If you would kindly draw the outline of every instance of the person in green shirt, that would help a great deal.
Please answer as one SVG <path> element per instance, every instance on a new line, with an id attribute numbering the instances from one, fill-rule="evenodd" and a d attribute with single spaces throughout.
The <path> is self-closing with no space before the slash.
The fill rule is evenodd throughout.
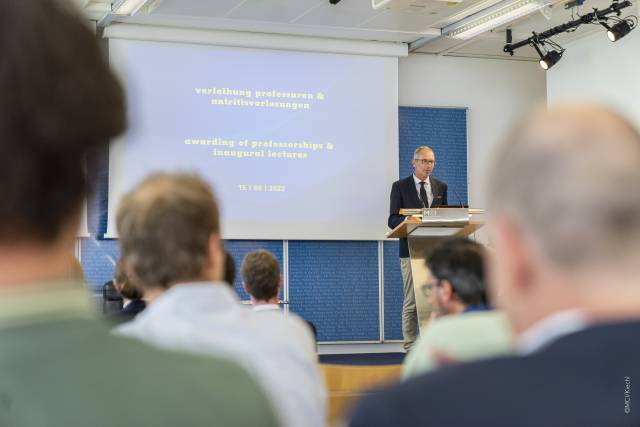
<path id="1" fill-rule="evenodd" d="M 262 390 L 246 372 L 234 363 L 213 357 L 205 358 L 155 350 L 135 341 L 113 336 L 95 316 L 82 284 L 69 280 L 70 263 L 83 200 L 89 183 L 85 161 L 91 166 L 91 154 L 106 147 L 109 140 L 125 128 L 124 93 L 108 67 L 95 37 L 73 10 L 62 2 L 53 0 L 0 0 L 0 183 L 3 199 L 0 205 L 0 426 L 24 427 L 33 426 L 73 427 L 78 426 L 276 426 L 272 410 Z"/>
<path id="2" fill-rule="evenodd" d="M 466 361 L 508 353 L 511 349 L 512 333 L 507 319 L 503 313 L 497 310 L 491 310 L 488 300 L 484 265 L 486 250 L 479 244 L 465 238 L 451 238 L 434 247 L 427 257 L 426 263 L 429 271 L 428 280 L 423 286 L 423 291 L 427 294 L 434 309 L 430 322 L 423 329 L 423 333 L 409 352 L 403 364 L 402 377 L 406 379 L 433 370 L 444 364 Z"/>

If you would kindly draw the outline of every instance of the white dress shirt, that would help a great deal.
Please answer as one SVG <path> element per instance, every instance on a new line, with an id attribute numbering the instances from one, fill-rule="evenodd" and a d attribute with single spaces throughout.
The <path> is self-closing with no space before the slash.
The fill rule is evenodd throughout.
<path id="1" fill-rule="evenodd" d="M 281 312 L 281 310 L 278 304 L 254 304 L 253 306 L 252 304 L 252 309 L 254 312 L 273 311 L 277 312 Z"/>
<path id="2" fill-rule="evenodd" d="M 526 330 L 518 337 L 516 347 L 519 354 L 524 355 L 528 355 L 545 347 L 564 336 L 577 332 L 586 328 L 589 324 L 587 315 L 581 310 L 575 309 L 573 310 L 566 310 L 555 313 L 542 319 Z"/>
<path id="3" fill-rule="evenodd" d="M 199 354 L 226 357 L 240 364 L 262 385 L 273 405 L 276 414 L 282 426 L 289 427 L 307 426 L 314 427 L 323 427 L 325 423 L 326 392 L 317 361 L 314 340 L 307 325 L 295 315 L 283 316 L 280 312 L 270 311 L 254 312 L 242 305 L 232 289 L 224 283 L 199 282 L 175 285 L 165 292 L 132 321 L 117 328 L 115 333 L 136 338 L 161 348 Z"/>
<path id="4" fill-rule="evenodd" d="M 429 207 L 432 205 L 433 201 L 433 196 L 432 189 L 430 183 L 430 177 L 426 177 L 428 178 L 424 181 L 426 185 L 424 185 L 429 205 L 425 207 Z M 421 185 L 420 184 L 422 181 L 419 179 L 414 175 L 413 174 L 413 178 L 416 186 L 416 190 L 418 194 L 418 197 L 421 201 L 420 196 L 420 189 Z"/>

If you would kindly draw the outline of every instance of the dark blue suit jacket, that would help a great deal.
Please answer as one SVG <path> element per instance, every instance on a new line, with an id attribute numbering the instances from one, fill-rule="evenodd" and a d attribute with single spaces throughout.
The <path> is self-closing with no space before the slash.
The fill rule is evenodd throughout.
<path id="1" fill-rule="evenodd" d="M 126 306 L 120 311 L 112 314 L 109 319 L 115 323 L 124 323 L 133 320 L 137 314 L 143 311 L 146 307 L 145 301 L 139 299 L 137 300 L 133 300 Z"/>
<path id="2" fill-rule="evenodd" d="M 401 208 L 413 209 L 418 208 L 423 208 L 423 204 L 418 195 L 413 177 L 413 175 L 408 177 L 394 182 L 392 188 L 390 198 L 390 214 L 388 220 L 388 226 L 392 229 L 399 225 L 406 217 L 398 213 Z M 443 206 L 448 204 L 447 197 L 447 185 L 441 181 L 430 176 L 431 187 L 433 198 L 431 207 Z M 400 239 L 400 258 L 409 257 L 409 252 L 407 239 Z"/>
<path id="3" fill-rule="evenodd" d="M 605 427 L 640 426 L 640 342 L 640 321 L 597 326 L 565 336 L 529 356 L 514 356 L 449 367 L 419 377 L 367 398 L 357 406 L 350 427 L 414 426 L 479 427 Z"/>

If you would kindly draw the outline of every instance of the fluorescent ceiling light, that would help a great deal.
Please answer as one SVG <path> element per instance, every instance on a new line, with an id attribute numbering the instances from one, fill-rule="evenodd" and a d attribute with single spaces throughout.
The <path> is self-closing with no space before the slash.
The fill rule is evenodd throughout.
<path id="1" fill-rule="evenodd" d="M 503 0 L 486 0 L 474 4 L 447 18 L 444 22 L 447 25 L 455 23 L 459 21 L 484 10 L 496 4 L 501 2 Z"/>
<path id="2" fill-rule="evenodd" d="M 144 6 L 151 1 L 149 0 L 118 0 L 113 3 L 112 8 L 112 13 L 117 14 L 115 15 L 129 16 L 133 15 Z"/>
<path id="3" fill-rule="evenodd" d="M 392 1 L 393 0 L 371 0 L 371 3 L 372 9 L 376 10 L 381 8 Z"/>
<path id="4" fill-rule="evenodd" d="M 432 1 L 440 1 L 448 3 L 461 3 L 465 0 L 371 0 L 371 7 L 375 10 L 379 10 L 383 8 L 387 9 L 412 13 L 412 11 L 417 11 L 423 8 L 429 7 L 432 3 Z"/>
<path id="5" fill-rule="evenodd" d="M 549 4 L 549 0 L 519 0 L 515 1 L 509 0 L 498 3 L 484 10 L 474 14 L 462 20 L 443 28 L 442 35 L 452 38 L 465 40 L 505 24 L 543 8 Z"/>

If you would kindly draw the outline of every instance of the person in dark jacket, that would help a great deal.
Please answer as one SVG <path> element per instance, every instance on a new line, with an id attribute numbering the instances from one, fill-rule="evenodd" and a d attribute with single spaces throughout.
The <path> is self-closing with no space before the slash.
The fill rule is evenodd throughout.
<path id="1" fill-rule="evenodd" d="M 109 319 L 117 323 L 123 323 L 132 320 L 135 316 L 146 308 L 146 303 L 143 298 L 143 291 L 134 285 L 126 273 L 122 260 L 120 260 L 116 265 L 113 281 L 114 286 L 123 299 L 123 306 L 121 310 L 111 315 Z"/>
<path id="2" fill-rule="evenodd" d="M 414 170 L 412 175 L 393 183 L 390 198 L 390 212 L 387 225 L 392 229 L 398 226 L 407 217 L 399 213 L 400 209 L 407 209 L 426 208 L 444 206 L 448 205 L 447 194 L 447 185 L 431 176 L 436 164 L 435 154 L 429 146 L 420 146 L 415 151 L 411 162 Z M 410 262 L 410 257 L 407 239 L 400 239 L 400 262 L 403 281 L 403 307 L 402 314 L 403 348 L 408 351 L 417 338 L 418 322 L 413 281 Z"/>

